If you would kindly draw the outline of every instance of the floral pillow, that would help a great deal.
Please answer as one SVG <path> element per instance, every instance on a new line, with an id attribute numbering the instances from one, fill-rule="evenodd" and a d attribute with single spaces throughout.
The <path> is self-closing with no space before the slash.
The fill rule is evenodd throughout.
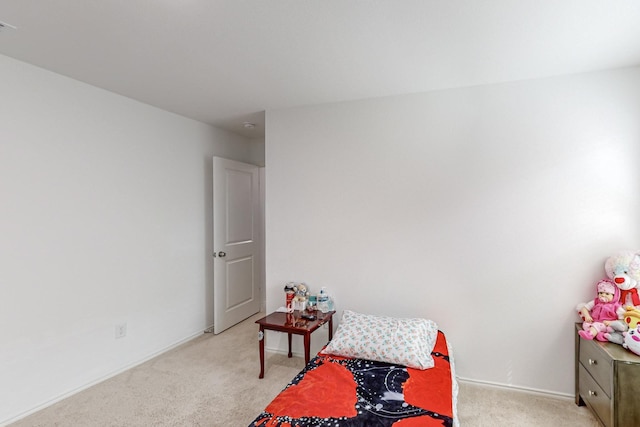
<path id="1" fill-rule="evenodd" d="M 434 361 L 431 355 L 437 338 L 438 327 L 434 321 L 417 318 L 398 318 L 361 314 L 348 310 L 344 310 L 341 322 L 333 338 L 321 353 L 327 354 L 378 361 L 402 365 L 423 370 L 434 367 Z"/>

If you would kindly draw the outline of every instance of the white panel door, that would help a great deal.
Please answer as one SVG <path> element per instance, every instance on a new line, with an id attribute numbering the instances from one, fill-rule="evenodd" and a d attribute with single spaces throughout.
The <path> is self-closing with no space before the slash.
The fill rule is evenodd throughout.
<path id="1" fill-rule="evenodd" d="M 259 266 L 258 257 L 260 253 L 259 238 L 259 205 L 260 201 L 259 184 L 259 167 L 222 158 L 213 157 L 213 211 L 214 285 L 214 333 L 219 333 L 258 312 L 260 307 L 259 278 Z"/>

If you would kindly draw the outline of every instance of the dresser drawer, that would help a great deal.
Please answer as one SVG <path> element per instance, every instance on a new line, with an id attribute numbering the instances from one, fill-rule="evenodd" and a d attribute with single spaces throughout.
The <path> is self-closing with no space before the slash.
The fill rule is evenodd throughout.
<path id="1" fill-rule="evenodd" d="M 611 400 L 604 392 L 600 386 L 596 382 L 587 371 L 584 366 L 580 365 L 579 370 L 579 392 L 583 399 L 591 408 L 605 426 L 611 427 Z"/>
<path id="2" fill-rule="evenodd" d="M 611 386 L 612 370 L 611 359 L 607 358 L 606 356 L 600 348 L 598 342 L 594 341 L 581 339 L 579 352 L 580 356 L 580 362 L 608 397 L 611 397 Z"/>

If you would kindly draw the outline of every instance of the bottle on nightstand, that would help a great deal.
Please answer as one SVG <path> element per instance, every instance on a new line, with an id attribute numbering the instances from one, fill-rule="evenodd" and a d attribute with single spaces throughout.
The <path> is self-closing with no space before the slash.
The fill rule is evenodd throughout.
<path id="1" fill-rule="evenodd" d="M 323 313 L 327 313 L 329 310 L 329 297 L 326 291 L 326 288 L 322 287 L 317 297 L 317 309 Z"/>

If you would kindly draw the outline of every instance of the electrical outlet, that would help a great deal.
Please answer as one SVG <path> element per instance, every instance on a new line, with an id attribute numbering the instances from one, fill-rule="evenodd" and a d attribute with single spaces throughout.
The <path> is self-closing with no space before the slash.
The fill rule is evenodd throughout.
<path id="1" fill-rule="evenodd" d="M 115 327 L 115 337 L 116 339 L 123 338 L 126 336 L 127 332 L 127 323 L 122 323 L 120 324 L 116 324 Z"/>

